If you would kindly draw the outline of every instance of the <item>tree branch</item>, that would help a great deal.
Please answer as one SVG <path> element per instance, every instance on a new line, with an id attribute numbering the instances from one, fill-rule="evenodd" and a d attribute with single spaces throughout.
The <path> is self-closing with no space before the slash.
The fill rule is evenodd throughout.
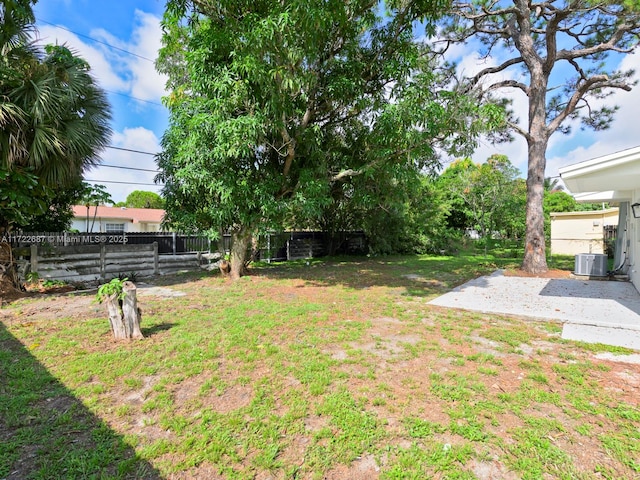
<path id="1" fill-rule="evenodd" d="M 479 82 L 481 78 L 491 74 L 498 73 L 503 71 L 512 66 L 523 62 L 523 57 L 515 57 L 517 58 L 510 59 L 504 62 L 498 66 L 485 68 L 475 75 L 471 80 L 471 85 L 474 86 Z"/>
<path id="2" fill-rule="evenodd" d="M 614 80 L 610 80 L 608 76 L 603 74 L 594 76 L 585 80 L 582 84 L 578 86 L 573 94 L 567 103 L 566 107 L 548 124 L 548 129 L 551 133 L 558 129 L 564 120 L 565 120 L 575 111 L 579 101 L 583 99 L 589 91 L 605 88 L 615 88 L 630 91 L 631 87 L 624 82 L 619 82 Z"/>
<path id="3" fill-rule="evenodd" d="M 505 81 L 496 82 L 490 85 L 487 89 L 487 91 L 490 91 L 502 88 L 515 88 L 519 89 L 524 92 L 528 97 L 529 93 L 529 87 L 522 83 L 515 80 L 503 80 Z"/>

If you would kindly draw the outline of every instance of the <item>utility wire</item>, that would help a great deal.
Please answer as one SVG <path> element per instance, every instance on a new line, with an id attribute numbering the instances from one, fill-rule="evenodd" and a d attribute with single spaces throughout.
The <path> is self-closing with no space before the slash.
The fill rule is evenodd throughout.
<path id="1" fill-rule="evenodd" d="M 95 42 L 123 52 L 136 57 L 150 62 L 155 64 L 155 61 L 146 57 L 140 55 L 126 50 L 112 45 L 106 42 L 97 39 L 90 36 L 79 33 L 62 26 L 52 23 L 42 19 L 38 19 L 38 21 L 52 26 L 55 28 L 61 29 L 69 32 L 81 37 L 89 39 Z"/>
<path id="2" fill-rule="evenodd" d="M 112 45 L 106 42 L 101 41 L 89 36 L 85 35 L 79 33 L 62 26 L 54 24 L 45 20 L 38 19 L 43 23 L 53 26 L 54 28 L 58 28 L 69 32 L 82 37 L 87 38 L 93 41 L 123 52 L 136 57 L 155 63 L 154 61 L 148 58 L 123 49 Z M 164 106 L 160 103 L 142 99 L 118 92 L 107 90 L 103 90 L 109 93 L 126 97 L 139 101 L 159 106 Z"/>
<path id="3" fill-rule="evenodd" d="M 158 153 L 147 152 L 138 150 L 125 148 L 113 146 L 106 146 L 105 148 L 113 149 L 118 150 L 136 153 L 144 154 L 152 156 L 156 156 Z"/>
<path id="4" fill-rule="evenodd" d="M 133 99 L 142 102 L 148 103 L 150 104 L 164 107 L 164 105 L 158 102 L 150 101 L 151 100 L 146 100 L 126 94 L 109 90 L 104 90 L 104 91 L 112 94 L 121 96 Z"/>
<path id="5" fill-rule="evenodd" d="M 104 183 L 124 184 L 129 185 L 135 185 L 154 186 L 159 186 L 159 184 L 153 183 L 148 183 L 130 182 L 120 181 L 102 180 L 84 179 L 85 181 L 99 184 Z"/>
<path id="6" fill-rule="evenodd" d="M 160 171 L 159 170 L 155 170 L 139 168 L 123 166 L 113 165 L 103 164 L 101 164 L 96 167 L 102 167 L 117 168 L 122 169 L 139 171 L 156 173 L 160 173 Z"/>

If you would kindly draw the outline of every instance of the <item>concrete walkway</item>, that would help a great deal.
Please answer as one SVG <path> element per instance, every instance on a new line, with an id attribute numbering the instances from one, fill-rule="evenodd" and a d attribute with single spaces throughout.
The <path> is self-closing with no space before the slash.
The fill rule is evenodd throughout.
<path id="1" fill-rule="evenodd" d="M 569 339 L 620 346 L 640 350 L 640 294 L 630 282 L 580 279 L 552 279 L 505 276 L 500 270 L 489 276 L 485 276 L 472 280 L 429 302 L 431 305 L 492 313 L 521 316 L 538 319 L 556 320 L 564 323 L 562 337 Z"/>

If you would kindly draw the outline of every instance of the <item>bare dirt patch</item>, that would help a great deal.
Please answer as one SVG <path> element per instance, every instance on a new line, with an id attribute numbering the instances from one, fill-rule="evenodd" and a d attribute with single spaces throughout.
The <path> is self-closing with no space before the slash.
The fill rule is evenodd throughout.
<path id="1" fill-rule="evenodd" d="M 71 287 L 54 287 L 38 291 L 17 292 L 12 296 L 8 297 L 2 296 L 5 303 L 0 305 L 12 308 L 0 308 L 0 319 L 15 320 L 44 321 L 65 318 L 94 318 L 102 316 L 107 316 L 106 307 L 96 300 L 95 290 L 85 291 L 76 291 Z M 140 303 L 141 307 L 145 309 L 145 300 L 152 302 L 157 299 L 165 299 L 184 296 L 186 294 L 179 290 L 167 287 L 160 287 L 142 283 L 137 293 L 139 297 L 143 299 Z M 9 298 L 12 303 L 6 303 Z"/>
<path id="2" fill-rule="evenodd" d="M 426 440 L 448 445 L 472 445 L 482 451 L 484 441 L 492 455 L 476 456 L 464 464 L 464 470 L 483 480 L 520 478 L 505 461 L 517 440 L 513 434 L 538 421 L 558 422 L 566 431 L 550 429 L 543 439 L 567 454 L 587 478 L 598 478 L 595 470 L 604 464 L 623 477 L 630 472 L 602 448 L 599 437 L 613 429 L 606 415 L 575 415 L 570 404 L 566 410 L 553 403 L 571 403 L 571 383 L 559 371 L 591 362 L 585 376 L 585 387 L 592 383 L 608 394 L 612 409 L 622 402 L 635 407 L 640 396 L 640 365 L 615 361 L 565 342 L 539 324 L 485 314 L 460 313 L 427 306 L 416 297 L 398 295 L 399 287 L 357 283 L 357 294 L 370 302 L 349 303 L 354 290 L 344 291 L 321 276 L 310 281 L 297 279 L 286 282 L 255 276 L 246 280 L 246 289 L 202 279 L 163 291 L 156 288 L 141 306 L 158 312 L 157 303 L 168 306 L 165 320 L 181 314 L 185 304 L 171 292 L 184 291 L 192 309 L 202 315 L 191 321 L 219 327 L 215 335 L 203 338 L 203 343 L 223 341 L 224 329 L 216 322 L 225 312 L 210 292 L 220 288 L 236 295 L 229 309 L 244 301 L 247 305 L 242 317 L 257 322 L 266 314 L 250 300 L 266 298 L 283 311 L 292 306 L 314 304 L 299 324 L 289 320 L 260 332 L 260 348 L 246 350 L 253 360 L 243 366 L 244 356 L 231 356 L 221 347 L 215 366 L 222 383 L 212 387 L 210 370 L 172 381 L 170 375 L 163 377 L 173 413 L 190 422 L 199 409 L 208 408 L 221 415 L 249 409 L 260 389 L 259 381 L 276 383 L 271 414 L 284 419 L 292 410 L 290 394 L 309 407 L 286 438 L 277 458 L 291 471 L 300 467 L 300 478 L 320 478 L 305 470 L 305 459 L 320 432 L 336 428 L 330 416 L 318 414 L 315 407 L 322 402 L 322 396 L 306 394 L 308 387 L 290 372 L 283 373 L 270 362 L 283 352 L 278 367 L 286 369 L 290 355 L 300 346 L 310 344 L 330 360 L 327 375 L 334 375 L 325 393 L 346 389 L 385 429 L 388 455 L 366 451 L 348 464 L 332 464 L 321 479 L 377 479 L 392 460 L 394 449 L 407 449 Z M 122 419 L 106 408 L 101 413 L 116 431 L 138 436 L 142 447 L 164 440 L 167 445 L 182 441 L 179 435 L 159 426 L 160 412 L 139 413 L 163 374 L 162 369 L 177 357 L 168 357 L 158 364 L 159 373 L 141 376 L 136 388 L 118 387 L 102 394 L 106 405 L 128 405 L 136 413 Z M 83 319 L 103 315 L 102 306 L 93 303 L 93 295 L 55 295 L 23 299 L 0 311 L 0 320 L 23 324 L 65 318 Z M 176 473 L 187 452 L 170 452 L 153 458 L 154 465 L 168 465 L 167 479 L 224 478 L 217 466 L 205 461 Z M 250 462 L 258 453 L 248 447 L 234 468 L 252 478 L 283 478 L 283 472 L 255 469 Z M 435 434 L 424 438 L 407 434 L 406 420 L 414 418 L 434 425 Z M 144 348 L 157 348 L 160 355 L 168 331 L 145 340 Z M 84 350 L 113 353 L 124 347 L 105 341 Z M 464 417 L 466 404 L 473 408 L 482 401 L 488 405 L 471 419 Z M 479 439 L 463 429 L 475 422 L 488 439 Z M 340 336 L 357 322 L 359 336 Z M 517 400 L 528 407 L 515 413 L 508 408 Z M 549 278 L 565 278 L 568 272 L 554 271 Z M 53 327 L 41 326 L 38 334 L 53 333 Z M 578 427 L 592 435 L 577 435 Z M 271 356 L 263 352 L 273 346 Z"/>
<path id="3" fill-rule="evenodd" d="M 524 271 L 520 269 L 507 269 L 503 271 L 505 276 L 519 277 L 542 278 L 556 279 L 569 278 L 573 275 L 571 271 L 556 269 L 550 269 L 543 273 L 536 274 L 532 274 Z"/>

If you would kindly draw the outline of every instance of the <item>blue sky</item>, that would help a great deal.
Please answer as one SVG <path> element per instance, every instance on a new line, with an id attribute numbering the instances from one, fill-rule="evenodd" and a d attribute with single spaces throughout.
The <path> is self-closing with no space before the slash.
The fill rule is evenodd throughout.
<path id="1" fill-rule="evenodd" d="M 103 165 L 87 173 L 86 178 L 105 185 L 115 201 L 123 201 L 132 190 L 160 191 L 153 181 L 155 173 L 129 169 L 157 170 L 153 156 L 120 149 L 135 150 L 152 153 L 160 151 L 159 143 L 168 121 L 167 110 L 160 104 L 164 92 L 165 79 L 156 72 L 153 63 L 161 44 L 161 32 L 159 24 L 165 5 L 165 0 L 39 0 L 35 8 L 39 35 L 44 43 L 66 43 L 88 61 L 100 86 L 108 92 L 113 112 L 112 128 L 114 132 L 110 147 L 102 153 Z M 637 110 L 640 105 L 640 85 L 631 92 L 618 92 L 607 101 L 621 106 L 612 128 L 604 132 L 581 131 L 577 126 L 569 136 L 556 134 L 552 137 L 547 155 L 547 176 L 557 176 L 559 167 L 640 145 L 640 131 Z M 494 153 L 505 154 L 522 173 L 526 173 L 526 144 L 519 136 L 514 143 L 495 145 L 482 141 L 473 158 L 477 162 L 482 162 Z M 452 53 L 466 74 L 487 66 L 487 60 L 478 58 L 478 53 L 468 46 L 458 46 Z M 526 99 L 514 90 L 513 105 L 521 121 L 526 121 Z M 621 59 L 623 68 L 640 71 L 640 54 L 626 56 Z"/>
<path id="2" fill-rule="evenodd" d="M 154 153 L 161 151 L 159 143 L 168 121 L 168 113 L 160 101 L 164 93 L 165 79 L 155 72 L 154 63 L 161 40 L 160 21 L 164 7 L 164 0 L 115 0 L 107 1 L 85 0 L 39 0 L 34 9 L 40 38 L 43 43 L 65 43 L 87 60 L 98 83 L 107 92 L 112 108 L 112 128 L 114 133 L 110 143 L 112 148 L 107 148 L 102 154 L 103 166 L 88 171 L 84 178 L 105 185 L 115 201 L 123 201 L 132 190 L 160 191 L 153 181 L 157 167 L 153 156 L 126 150 Z M 133 168 L 152 171 L 130 170 Z"/>

